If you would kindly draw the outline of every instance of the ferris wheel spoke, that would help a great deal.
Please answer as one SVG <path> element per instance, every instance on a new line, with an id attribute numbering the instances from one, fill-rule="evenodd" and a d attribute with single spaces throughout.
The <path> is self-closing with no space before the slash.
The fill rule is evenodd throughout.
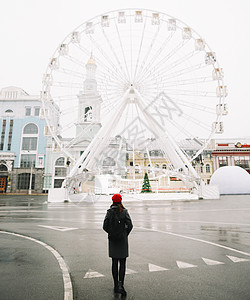
<path id="1" fill-rule="evenodd" d="M 99 70 L 98 73 L 102 73 L 105 77 L 108 74 L 109 77 L 112 78 L 117 81 L 117 73 L 112 67 L 112 69 L 103 62 L 105 61 L 98 58 L 95 58 L 95 59 L 98 64 L 98 66 L 102 67 L 106 72 Z M 85 54 L 89 57 L 91 53 L 90 51 L 85 48 L 80 44 L 73 44 Z"/>
<path id="2" fill-rule="evenodd" d="M 129 82 L 129 75 L 128 77 L 126 70 L 125 72 L 120 61 L 108 37 L 104 30 L 103 29 L 103 34 L 113 54 L 113 56 L 114 56 L 117 63 L 122 73 L 123 77 L 125 77 L 128 82 Z"/>
<path id="3" fill-rule="evenodd" d="M 171 99 L 175 101 L 175 103 L 181 107 L 185 107 L 194 109 L 201 112 L 205 112 L 204 111 L 210 114 L 215 114 L 215 107 L 211 107 L 203 105 L 201 105 L 197 103 L 190 102 L 184 101 L 182 99 L 174 98 L 173 98 Z"/>
<path id="4" fill-rule="evenodd" d="M 135 76 L 134 81 L 137 82 L 137 77 L 142 71 L 151 52 L 154 44 L 157 38 L 160 31 L 161 25 L 161 23 L 157 28 L 157 29 L 150 44 L 150 46 L 149 46 L 146 54 L 140 65 L 140 67 L 136 75 Z"/>
<path id="5" fill-rule="evenodd" d="M 99 52 L 106 60 L 112 68 L 112 69 L 117 76 L 118 78 L 119 76 L 120 80 L 124 81 L 124 75 L 122 71 L 122 74 L 119 68 L 118 69 L 110 58 L 108 54 L 102 49 L 95 39 L 94 40 L 92 36 L 89 37 L 93 44 Z"/>
<path id="6" fill-rule="evenodd" d="M 64 58 L 70 61 L 78 66 L 82 67 L 83 69 L 85 68 L 85 64 L 80 60 L 79 60 L 74 57 L 72 57 L 72 56 L 68 54 L 69 55 L 65 55 Z"/>
<path id="7" fill-rule="evenodd" d="M 76 77 L 81 79 L 83 78 L 83 74 L 78 72 L 73 71 L 65 68 L 60 68 L 62 69 L 55 70 L 59 73 L 63 73 L 67 75 L 72 75 L 70 76 Z"/>
<path id="8" fill-rule="evenodd" d="M 117 35 L 119 39 L 120 49 L 121 47 L 124 62 L 126 70 L 128 80 L 129 80 L 130 83 L 131 81 L 130 75 L 129 73 L 127 61 L 125 55 L 125 53 L 122 41 L 119 30 L 118 29 L 117 23 L 115 20 L 115 24 Z"/>
<path id="9" fill-rule="evenodd" d="M 63 88 L 75 88 L 80 89 L 82 88 L 82 84 L 78 83 L 64 82 L 55 82 L 57 81 L 53 82 L 53 86 Z"/>
<path id="10" fill-rule="evenodd" d="M 206 83 L 213 82 L 212 78 L 210 77 L 203 77 L 199 78 L 187 79 L 176 81 L 170 81 L 166 79 L 165 78 L 165 82 L 162 78 L 159 79 L 159 83 L 164 85 L 164 87 L 182 86 L 189 85 L 198 84 L 202 84 Z"/>
<path id="11" fill-rule="evenodd" d="M 191 52 L 175 61 L 168 65 L 166 65 L 162 64 L 162 68 L 161 66 L 157 71 L 157 75 L 160 76 L 163 74 L 168 74 L 169 71 L 184 63 L 194 56 L 198 52 L 191 51 Z"/>
<path id="12" fill-rule="evenodd" d="M 145 20 L 141 36 L 139 50 L 137 56 L 136 64 L 135 66 L 134 75 L 132 79 L 134 83 L 135 81 L 136 75 L 139 62 L 141 53 L 142 46 L 144 38 L 146 25 L 147 23 L 148 18 L 145 19 L 147 20 Z"/>
<path id="13" fill-rule="evenodd" d="M 171 57 L 172 57 L 177 54 L 177 52 L 188 42 L 186 41 L 185 40 L 180 43 L 174 48 L 165 56 L 158 62 L 154 65 L 152 67 L 152 71 L 146 73 L 142 78 L 142 80 L 143 80 L 149 76 L 151 72 L 157 73 L 157 71 L 162 69 Z"/>
<path id="14" fill-rule="evenodd" d="M 140 81 L 143 77 L 146 71 L 146 74 L 151 68 L 156 60 L 161 54 L 164 50 L 167 45 L 171 40 L 174 35 L 175 32 L 173 30 L 163 42 L 162 44 L 159 48 L 154 56 L 150 59 L 148 63 L 146 63 L 148 58 L 149 54 L 148 54 L 143 63 L 142 69 L 138 75 L 137 81 Z M 152 51 L 152 48 L 151 49 Z"/>
<path id="15" fill-rule="evenodd" d="M 177 71 L 169 74 L 167 75 L 166 75 L 169 79 L 177 77 L 181 77 L 182 75 L 186 75 L 191 72 L 195 71 L 200 70 L 207 67 L 208 66 L 204 63 L 200 63 L 195 65 L 194 65 Z M 212 76 L 211 77 L 212 79 Z"/>
<path id="16" fill-rule="evenodd" d="M 165 92 L 169 95 L 177 95 L 197 97 L 208 97 L 217 98 L 217 96 L 215 92 L 200 91 L 196 90 L 195 91 L 187 90 L 183 90 L 179 89 L 177 90 L 169 89 L 165 89 Z"/>

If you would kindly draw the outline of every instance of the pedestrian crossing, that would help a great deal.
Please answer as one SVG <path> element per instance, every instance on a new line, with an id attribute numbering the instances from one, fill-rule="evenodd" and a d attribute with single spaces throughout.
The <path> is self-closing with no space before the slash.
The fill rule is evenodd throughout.
<path id="1" fill-rule="evenodd" d="M 156 272 L 171 271 L 171 269 L 170 269 L 150 263 L 148 263 L 147 266 L 147 271 L 150 272 Z M 250 262 L 250 259 L 239 257 L 228 255 L 226 255 L 229 264 L 230 263 L 237 263 Z M 199 266 L 187 262 L 181 261 L 175 261 L 176 265 L 178 269 L 183 269 L 196 268 Z M 226 264 L 226 262 L 217 261 L 210 258 L 206 258 L 202 257 L 201 259 L 205 265 L 209 266 L 222 265 Z M 96 270 L 89 269 L 83 278 L 86 279 L 101 277 L 105 277 L 105 275 L 96 271 Z M 126 271 L 126 275 L 141 273 L 138 271 L 127 268 Z"/>

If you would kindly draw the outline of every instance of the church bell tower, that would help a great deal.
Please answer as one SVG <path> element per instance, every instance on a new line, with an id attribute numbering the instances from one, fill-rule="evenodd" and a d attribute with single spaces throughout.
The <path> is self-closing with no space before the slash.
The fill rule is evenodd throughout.
<path id="1" fill-rule="evenodd" d="M 102 101 L 101 96 L 99 95 L 97 90 L 96 73 L 97 66 L 93 57 L 92 53 L 86 65 L 86 78 L 83 84 L 84 90 L 79 93 L 78 98 L 78 120 L 76 126 L 76 135 L 80 141 L 84 141 L 84 144 L 89 144 L 101 127 L 100 118 L 100 108 Z"/>

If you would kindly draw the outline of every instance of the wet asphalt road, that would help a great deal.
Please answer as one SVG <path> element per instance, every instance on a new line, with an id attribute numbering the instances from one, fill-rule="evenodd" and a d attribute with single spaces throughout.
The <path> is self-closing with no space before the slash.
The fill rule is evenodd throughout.
<path id="1" fill-rule="evenodd" d="M 124 204 L 128 209 L 134 224 L 134 228 L 129 238 L 130 248 L 130 256 L 127 262 L 128 273 L 124 282 L 128 293 L 127 299 L 184 299 L 216 299 L 221 300 L 250 299 L 250 195 L 238 196 L 222 196 L 220 200 L 204 200 L 189 202 L 155 200 L 151 201 L 142 201 L 124 197 Z M 23 196 L 1 195 L 0 203 L 0 299 L 39 299 L 65 299 L 70 294 L 65 295 L 64 286 L 68 293 L 72 284 L 73 299 L 119 299 L 119 296 L 113 294 L 113 286 L 110 268 L 111 262 L 107 255 L 107 237 L 102 228 L 103 219 L 110 204 L 108 197 L 101 197 L 89 202 L 47 204 L 45 196 Z M 71 275 L 67 279 L 67 271 Z M 62 267 L 65 262 L 66 268 Z"/>

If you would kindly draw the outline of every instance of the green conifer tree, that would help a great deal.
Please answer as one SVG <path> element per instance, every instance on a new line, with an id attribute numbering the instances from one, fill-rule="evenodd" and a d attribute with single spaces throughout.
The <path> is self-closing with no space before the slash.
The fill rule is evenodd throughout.
<path id="1" fill-rule="evenodd" d="M 149 180 L 147 172 L 146 174 L 145 172 L 144 179 L 142 187 L 141 193 L 145 193 L 152 192 L 151 186 Z"/>

